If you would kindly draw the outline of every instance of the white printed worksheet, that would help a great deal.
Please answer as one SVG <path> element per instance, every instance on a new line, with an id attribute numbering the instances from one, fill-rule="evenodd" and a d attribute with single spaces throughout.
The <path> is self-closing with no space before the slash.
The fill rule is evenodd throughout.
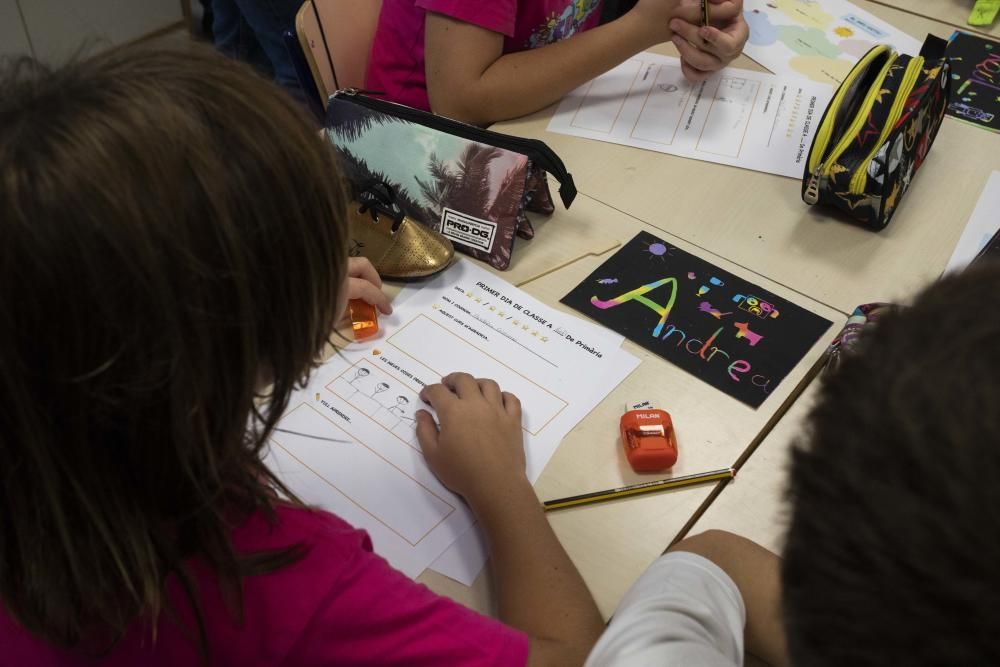
<path id="1" fill-rule="evenodd" d="M 695 85 L 685 81 L 678 58 L 643 52 L 567 95 L 547 127 L 548 131 L 631 146 L 686 157 L 797 178 L 801 178 L 815 130 L 834 92 L 833 87 L 803 79 L 785 79 L 768 74 L 728 68 Z"/>
<path id="2" fill-rule="evenodd" d="M 751 32 L 743 53 L 776 74 L 805 76 L 815 81 L 837 85 L 844 79 L 859 59 L 876 44 L 885 43 L 905 54 L 917 55 L 921 47 L 920 41 L 846 0 L 744 0 L 744 15 Z"/>
<path id="3" fill-rule="evenodd" d="M 421 388 L 456 370 L 491 378 L 521 399 L 529 480 L 535 481 L 566 433 L 639 364 L 636 358 L 620 349 L 624 338 L 608 330 L 545 305 L 468 260 L 462 260 L 430 282 L 379 322 L 384 333 L 374 340 L 348 345 L 316 371 L 307 387 L 296 393 L 272 438 L 269 465 L 302 500 L 328 510 L 370 533 L 376 551 L 409 576 L 417 576 L 475 523 L 464 502 L 441 485 L 424 462 L 415 433 L 415 410 L 428 407 L 418 398 Z M 474 552 L 463 570 L 479 572 L 481 557 Z"/>

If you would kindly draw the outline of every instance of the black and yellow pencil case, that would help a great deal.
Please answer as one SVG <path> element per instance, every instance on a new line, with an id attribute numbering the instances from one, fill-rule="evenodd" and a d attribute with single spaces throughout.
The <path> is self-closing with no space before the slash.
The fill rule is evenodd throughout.
<path id="1" fill-rule="evenodd" d="M 809 155 L 802 186 L 802 198 L 807 204 L 835 207 L 869 229 L 880 230 L 888 224 L 928 154 L 944 117 L 950 90 L 950 68 L 945 53 L 947 41 L 929 34 L 918 56 L 901 55 L 888 45 L 876 45 L 861 58 L 837 90 L 818 127 Z"/>

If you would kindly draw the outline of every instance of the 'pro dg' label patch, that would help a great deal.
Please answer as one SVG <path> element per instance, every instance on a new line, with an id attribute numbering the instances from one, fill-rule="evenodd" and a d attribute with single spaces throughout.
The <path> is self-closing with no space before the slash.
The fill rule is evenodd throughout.
<path id="1" fill-rule="evenodd" d="M 497 223 L 491 222 L 474 217 L 449 208 L 445 208 L 442 215 L 441 224 L 441 233 L 456 243 L 487 252 L 491 251 L 496 235 Z"/>

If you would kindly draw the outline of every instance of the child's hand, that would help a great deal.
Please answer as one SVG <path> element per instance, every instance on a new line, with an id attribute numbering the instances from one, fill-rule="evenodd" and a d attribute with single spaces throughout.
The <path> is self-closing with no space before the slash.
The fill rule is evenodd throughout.
<path id="1" fill-rule="evenodd" d="M 454 373 L 442 379 L 442 383 L 425 387 L 419 396 L 436 410 L 441 425 L 436 424 L 428 411 L 420 410 L 416 413 L 416 434 L 428 464 L 445 486 L 462 496 L 475 507 L 480 499 L 503 497 L 512 485 L 526 483 L 520 402 L 514 395 L 501 391 L 496 382 L 488 379 L 477 379 L 466 373 Z"/>
<path id="2" fill-rule="evenodd" d="M 692 82 L 702 81 L 712 73 L 723 68 L 739 56 L 749 36 L 749 29 L 743 16 L 743 0 L 707 0 L 711 3 L 710 18 L 713 25 L 707 26 L 696 25 L 681 18 L 675 18 L 669 22 L 673 33 L 672 40 L 681 55 L 683 73 L 686 79 Z M 685 3 L 698 0 L 681 0 Z"/>
<path id="3" fill-rule="evenodd" d="M 666 42 L 672 39 L 674 32 L 671 24 L 674 20 L 685 22 L 696 22 L 701 14 L 699 0 L 638 0 L 635 5 L 628 13 L 629 17 L 635 19 L 634 23 L 645 37 L 643 48 Z"/>
<path id="4" fill-rule="evenodd" d="M 367 258 L 359 257 L 349 257 L 348 261 L 347 274 L 346 299 L 344 303 L 344 313 L 346 317 L 348 300 L 361 299 L 374 306 L 383 314 L 391 314 L 392 310 L 388 297 L 381 290 L 382 282 L 376 270 Z"/>

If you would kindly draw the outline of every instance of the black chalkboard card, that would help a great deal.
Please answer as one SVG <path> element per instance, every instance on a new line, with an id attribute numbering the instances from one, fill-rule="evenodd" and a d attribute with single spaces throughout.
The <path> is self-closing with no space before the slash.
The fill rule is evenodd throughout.
<path id="1" fill-rule="evenodd" d="M 642 231 L 565 297 L 562 302 L 608 327 L 740 401 L 756 408 L 762 404 L 832 323 L 737 276 L 723 270 L 648 233 Z"/>
<path id="2" fill-rule="evenodd" d="M 986 38 L 956 31 L 952 36 L 947 51 L 952 69 L 952 87 L 947 114 L 995 132 L 1000 132 L 1000 43 Z"/>

